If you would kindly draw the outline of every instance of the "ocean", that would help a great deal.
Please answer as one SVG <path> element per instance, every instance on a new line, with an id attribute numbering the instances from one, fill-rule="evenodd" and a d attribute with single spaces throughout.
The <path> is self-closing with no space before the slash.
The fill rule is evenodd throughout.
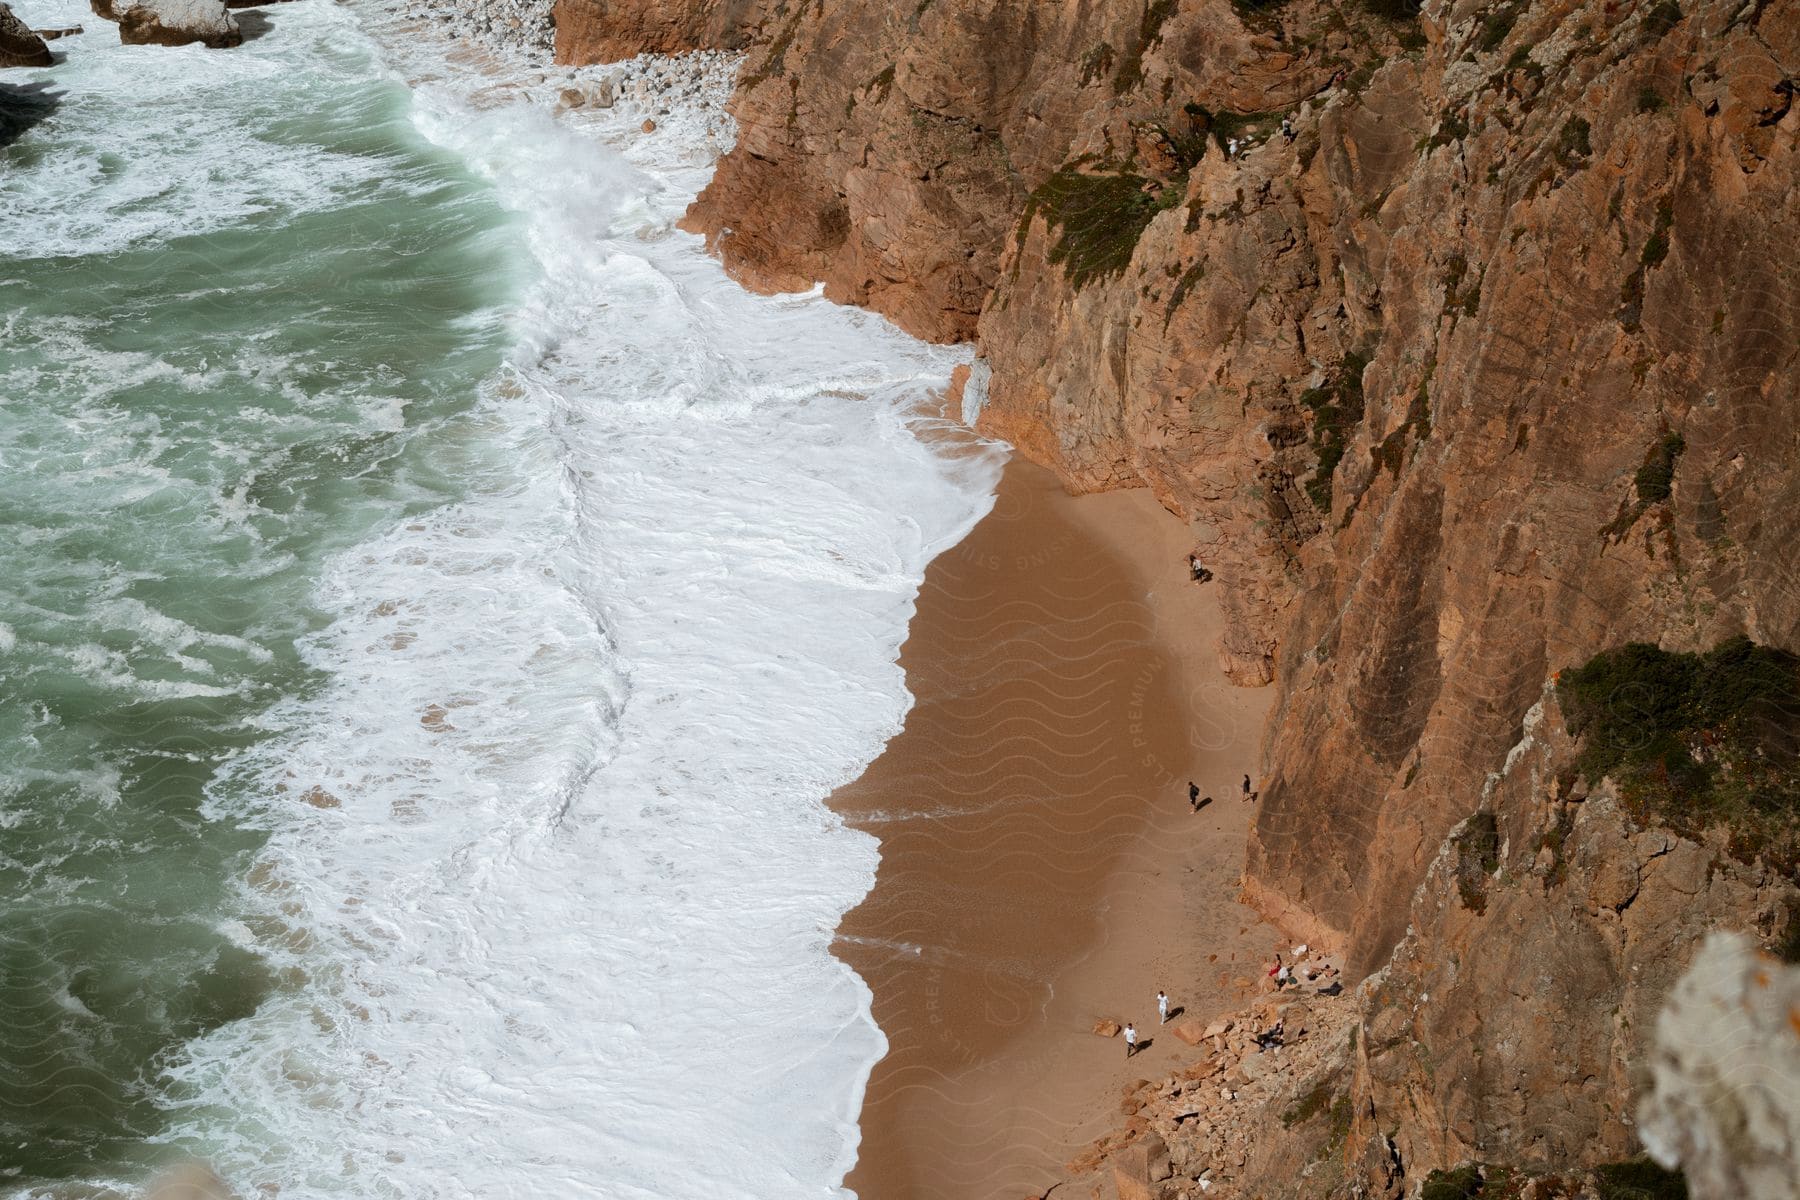
<path id="1" fill-rule="evenodd" d="M 132 1195 L 170 1163 L 200 1159 L 244 1197 L 793 1197 L 842 1195 L 865 1078 L 885 1047 L 862 982 L 828 952 L 839 916 L 870 888 L 879 851 L 823 805 L 897 733 L 910 701 L 896 658 L 926 564 L 989 510 L 1004 452 L 943 416 L 935 397 L 967 352 L 917 343 L 874 316 L 808 296 L 751 297 L 675 225 L 728 131 L 714 94 L 675 103 L 647 137 L 634 110 L 555 112 L 556 77 L 458 57 L 379 8 L 306 0 L 257 11 L 256 37 L 232 51 L 126 46 L 77 0 L 20 0 L 28 24 L 84 23 L 55 67 L 0 75 L 9 117 L 0 167 L 0 1196 Z"/>

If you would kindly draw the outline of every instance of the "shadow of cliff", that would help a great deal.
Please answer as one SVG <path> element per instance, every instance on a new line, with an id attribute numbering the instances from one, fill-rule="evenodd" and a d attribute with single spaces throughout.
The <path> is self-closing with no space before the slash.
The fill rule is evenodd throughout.
<path id="1" fill-rule="evenodd" d="M 232 14 L 240 28 L 245 43 L 251 42 L 262 37 L 273 29 L 274 24 L 264 12 L 241 9 L 234 9 Z"/>
<path id="2" fill-rule="evenodd" d="M 0 84 L 0 150 L 9 147 L 31 128 L 51 116 L 60 105 L 64 93 L 55 91 L 47 81 L 28 84 Z"/>

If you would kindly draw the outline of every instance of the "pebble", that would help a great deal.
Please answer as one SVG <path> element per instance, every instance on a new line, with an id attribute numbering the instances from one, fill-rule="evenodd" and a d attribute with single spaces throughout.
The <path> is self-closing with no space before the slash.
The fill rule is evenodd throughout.
<path id="1" fill-rule="evenodd" d="M 554 50 L 553 0 L 424 0 L 406 0 L 402 10 L 407 17 L 439 26 L 449 36 L 473 41 L 497 50 L 548 61 Z"/>

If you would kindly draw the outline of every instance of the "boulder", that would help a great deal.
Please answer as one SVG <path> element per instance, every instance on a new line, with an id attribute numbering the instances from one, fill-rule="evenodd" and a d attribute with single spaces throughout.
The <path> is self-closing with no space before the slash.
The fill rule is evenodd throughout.
<path id="1" fill-rule="evenodd" d="M 0 67 L 23 67 L 46 66 L 52 64 L 52 56 L 43 39 L 31 30 L 4 4 L 0 4 Z"/>
<path id="2" fill-rule="evenodd" d="M 115 6 L 112 0 L 89 0 L 91 10 L 95 15 L 107 20 L 116 22 L 120 20 L 121 9 Z M 129 0 L 125 6 L 129 8 Z"/>
<path id="3" fill-rule="evenodd" d="M 1650 1058 L 1650 1087 L 1638 1106 L 1642 1139 L 1650 1154 L 1665 1167 L 1681 1166 L 1696 1196 L 1795 1200 L 1800 1197 L 1800 969 L 1760 954 L 1752 943 L 1737 934 L 1713 932 L 1673 990 L 1656 1022 L 1657 1053 Z"/>
<path id="4" fill-rule="evenodd" d="M 1153 1185 L 1169 1178 L 1172 1172 L 1169 1149 L 1162 1138 L 1154 1133 L 1147 1133 L 1137 1141 L 1116 1153 L 1112 1160 L 1115 1189 L 1120 1200 L 1151 1200 L 1157 1192 Z"/>
<path id="5" fill-rule="evenodd" d="M 45 41 L 56 40 L 66 36 L 72 36 L 83 32 L 83 27 L 79 25 L 72 25 L 68 26 L 36 29 L 34 33 Z"/>
<path id="6" fill-rule="evenodd" d="M 1119 1023 L 1106 1017 L 1096 1021 L 1092 1028 L 1093 1033 L 1104 1038 L 1111 1038 L 1116 1036 L 1122 1031 Z"/>
<path id="7" fill-rule="evenodd" d="M 1190 1019 L 1179 1022 L 1170 1029 L 1174 1036 L 1189 1046 L 1195 1046 L 1201 1043 L 1208 1036 L 1206 1027 L 1197 1019 Z"/>
<path id="8" fill-rule="evenodd" d="M 210 48 L 229 48 L 241 44 L 243 36 L 237 21 L 227 10 L 223 0 L 140 0 L 118 15 L 121 42 L 126 44 L 181 45 L 198 42 Z M 106 0 L 92 0 L 98 5 Z"/>
<path id="9" fill-rule="evenodd" d="M 146 1200 L 238 1200 L 237 1193 L 214 1172 L 203 1164 L 192 1163 L 178 1166 L 166 1171 L 153 1182 Z"/>

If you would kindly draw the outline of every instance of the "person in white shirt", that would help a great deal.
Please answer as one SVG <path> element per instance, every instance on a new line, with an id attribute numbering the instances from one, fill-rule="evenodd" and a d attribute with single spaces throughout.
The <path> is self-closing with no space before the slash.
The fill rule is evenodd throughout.
<path id="1" fill-rule="evenodd" d="M 1123 1030 L 1128 1059 L 1135 1054 L 1137 1045 L 1137 1034 L 1133 1025 L 1128 1023 Z"/>
<path id="2" fill-rule="evenodd" d="M 1160 989 L 1156 996 L 1156 1001 L 1159 1014 L 1159 1024 L 1166 1023 L 1168 1018 L 1169 1000 L 1165 992 Z"/>

